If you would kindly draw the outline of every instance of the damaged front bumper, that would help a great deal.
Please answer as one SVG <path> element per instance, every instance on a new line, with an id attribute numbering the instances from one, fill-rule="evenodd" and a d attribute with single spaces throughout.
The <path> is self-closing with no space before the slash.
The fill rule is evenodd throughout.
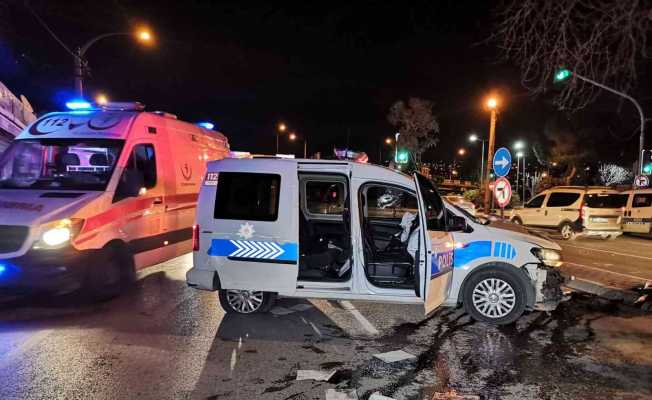
<path id="1" fill-rule="evenodd" d="M 561 274 L 559 269 L 547 266 L 543 264 L 527 264 L 526 268 L 535 287 L 535 300 L 533 309 L 539 311 L 551 311 L 555 309 L 564 298 L 561 286 L 565 284 L 566 280 Z"/>

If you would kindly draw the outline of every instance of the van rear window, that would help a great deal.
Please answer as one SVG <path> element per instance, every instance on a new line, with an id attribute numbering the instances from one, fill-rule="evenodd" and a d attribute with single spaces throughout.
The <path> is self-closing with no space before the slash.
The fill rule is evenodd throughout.
<path id="1" fill-rule="evenodd" d="M 215 219 L 230 219 L 254 221 L 277 221 L 281 178 L 280 175 L 274 174 L 220 172 L 218 181 L 214 215 Z"/>
<path id="2" fill-rule="evenodd" d="M 620 208 L 625 206 L 629 195 L 623 194 L 589 194 L 585 196 L 584 205 L 590 208 Z"/>

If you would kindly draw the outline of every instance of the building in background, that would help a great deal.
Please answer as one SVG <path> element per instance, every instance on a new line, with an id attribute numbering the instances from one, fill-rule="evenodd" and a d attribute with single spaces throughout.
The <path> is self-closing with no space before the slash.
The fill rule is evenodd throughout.
<path id="1" fill-rule="evenodd" d="M 27 99 L 22 95 L 18 98 L 0 81 L 0 153 L 2 153 L 13 139 L 24 127 L 36 119 L 33 109 Z"/>

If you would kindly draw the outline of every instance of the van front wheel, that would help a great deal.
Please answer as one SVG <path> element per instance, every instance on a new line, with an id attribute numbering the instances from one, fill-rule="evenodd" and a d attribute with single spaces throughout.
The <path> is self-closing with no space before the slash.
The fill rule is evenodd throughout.
<path id="1" fill-rule="evenodd" d="M 526 292 L 520 280 L 511 273 L 496 268 L 479 272 L 471 276 L 464 286 L 463 299 L 463 305 L 466 312 L 474 319 L 481 322 L 498 325 L 510 324 L 518 319 L 524 313 L 526 300 L 525 301 Z"/>
<path id="2" fill-rule="evenodd" d="M 272 306 L 274 302 L 274 294 L 269 292 L 242 290 L 220 290 L 218 294 L 220 303 L 225 312 L 229 313 L 248 314 L 267 312 Z"/>

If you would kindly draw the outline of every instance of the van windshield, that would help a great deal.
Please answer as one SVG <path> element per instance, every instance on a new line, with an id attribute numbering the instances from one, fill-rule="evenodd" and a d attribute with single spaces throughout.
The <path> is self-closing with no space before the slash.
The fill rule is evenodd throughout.
<path id="1" fill-rule="evenodd" d="M 625 206 L 628 198 L 628 194 L 586 194 L 584 201 L 586 207 L 593 208 L 620 208 Z"/>
<path id="2" fill-rule="evenodd" d="M 11 145 L 0 157 L 0 189 L 26 189 L 87 190 L 100 191 L 105 190 L 124 144 L 122 140 L 90 139 L 47 139 L 33 140 L 16 140 Z"/>

